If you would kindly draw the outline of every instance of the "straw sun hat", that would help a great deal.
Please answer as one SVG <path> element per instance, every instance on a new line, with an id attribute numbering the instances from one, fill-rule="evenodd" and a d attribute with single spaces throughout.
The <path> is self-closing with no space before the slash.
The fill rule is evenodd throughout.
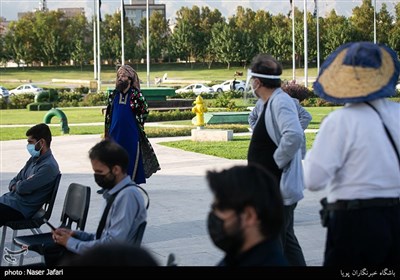
<path id="1" fill-rule="evenodd" d="M 315 93 L 319 96 L 329 101 L 337 103 L 351 103 L 368 101 L 391 96 L 395 94 L 395 88 L 400 72 L 400 63 L 396 53 L 387 46 L 375 44 L 370 42 L 358 42 L 354 43 L 349 43 L 341 46 L 330 55 L 322 65 L 317 81 L 314 84 Z"/>

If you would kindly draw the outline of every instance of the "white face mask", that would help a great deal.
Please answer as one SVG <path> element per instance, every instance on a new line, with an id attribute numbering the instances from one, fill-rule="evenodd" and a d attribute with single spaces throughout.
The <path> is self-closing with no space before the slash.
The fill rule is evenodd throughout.
<path id="1" fill-rule="evenodd" d="M 270 75 L 255 73 L 250 70 L 252 69 L 248 69 L 247 71 L 246 86 L 246 91 L 250 91 L 250 89 L 252 93 L 256 98 L 260 98 L 259 97 L 256 92 L 260 86 L 256 87 L 258 88 L 253 88 L 253 86 L 251 82 L 251 78 L 255 77 L 262 78 L 275 79 L 279 79 L 282 77 L 280 76 Z"/>
<path id="2" fill-rule="evenodd" d="M 258 90 L 260 86 L 257 86 L 257 88 L 254 88 L 253 83 L 251 83 L 251 91 L 254 97 L 259 98 L 261 97 L 256 93 L 256 90 Z"/>

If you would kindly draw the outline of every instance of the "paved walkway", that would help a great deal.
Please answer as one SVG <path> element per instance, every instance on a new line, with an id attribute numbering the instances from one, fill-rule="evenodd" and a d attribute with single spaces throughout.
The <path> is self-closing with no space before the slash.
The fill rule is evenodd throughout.
<path id="1" fill-rule="evenodd" d="M 210 207 L 211 197 L 205 178 L 206 170 L 218 170 L 240 164 L 246 164 L 245 160 L 231 160 L 184 151 L 159 145 L 160 142 L 189 138 L 187 137 L 176 137 L 172 138 L 150 138 L 161 165 L 161 170 L 152 176 L 144 186 L 149 193 L 151 199 L 147 226 L 142 245 L 150 250 L 163 266 L 165 265 L 169 253 L 175 253 L 179 266 L 213 266 L 222 257 L 222 253 L 214 246 L 208 236 L 206 226 L 206 218 Z M 91 186 L 92 192 L 90 208 L 87 221 L 86 231 L 95 232 L 102 213 L 103 201 L 102 197 L 95 192 L 99 189 L 94 181 L 92 169 L 87 154 L 88 150 L 100 140 L 100 135 L 65 135 L 53 137 L 52 148 L 53 152 L 60 165 L 62 176 L 60 187 L 52 216 L 50 220 L 55 225 L 59 224 L 60 217 L 66 190 L 70 183 L 75 182 Z M 321 227 L 318 214 L 319 206 L 319 201 L 323 194 L 305 191 L 305 198 L 299 203 L 295 213 L 295 230 L 305 256 L 307 264 L 313 266 L 318 266 L 322 264 L 325 235 L 325 230 Z M 1 194 L 6 192 L 9 181 L 20 169 L 29 157 L 26 148 L 26 140 L 0 141 L 0 178 Z M 39 258 L 35 252 L 28 252 L 25 263 L 38 262 Z M 10 246 L 11 230 L 8 230 L 6 246 Z M 47 225 L 42 225 L 42 231 L 48 231 Z M 23 231 L 19 234 L 30 234 L 30 231 Z"/>

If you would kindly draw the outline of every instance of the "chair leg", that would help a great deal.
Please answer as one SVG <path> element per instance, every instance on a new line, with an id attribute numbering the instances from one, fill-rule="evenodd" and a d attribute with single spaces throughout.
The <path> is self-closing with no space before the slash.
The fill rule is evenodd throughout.
<path id="1" fill-rule="evenodd" d="M 14 239 L 17 235 L 18 230 L 13 230 L 13 233 L 11 241 L 11 245 L 10 247 L 11 251 L 15 251 L 15 248 Z M 9 262 L 8 266 L 12 266 L 11 262 L 10 264 Z"/>
<path id="2" fill-rule="evenodd" d="M 14 251 L 15 251 L 15 246 L 14 239 L 16 238 L 18 230 L 13 230 L 13 234 L 11 244 L 11 250 Z M 19 260 L 19 266 L 22 266 L 23 265 L 24 255 L 25 254 L 20 254 L 19 257 L 20 257 Z"/>
<path id="3" fill-rule="evenodd" d="M 0 266 L 2 266 L 3 260 L 4 250 L 6 234 L 7 230 L 7 226 L 3 226 L 2 236 L 1 240 L 0 249 Z"/>

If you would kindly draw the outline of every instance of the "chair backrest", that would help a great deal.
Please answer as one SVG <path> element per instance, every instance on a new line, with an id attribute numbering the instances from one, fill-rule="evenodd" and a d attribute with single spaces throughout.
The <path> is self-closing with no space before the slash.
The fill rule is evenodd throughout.
<path id="1" fill-rule="evenodd" d="M 86 186 L 76 183 L 71 183 L 67 191 L 62 212 L 61 219 L 61 227 L 72 228 L 72 223 L 76 223 L 76 228 L 74 229 L 84 230 L 88 213 L 89 208 L 91 191 L 90 187 Z"/>
<path id="2" fill-rule="evenodd" d="M 144 221 L 139 226 L 136 232 L 134 237 L 133 244 L 134 245 L 138 247 L 140 247 L 142 242 L 143 237 L 147 223 L 148 222 Z"/>
<path id="3" fill-rule="evenodd" d="M 49 198 L 49 200 L 45 202 L 41 209 L 40 209 L 36 212 L 32 218 L 32 220 L 36 220 L 37 221 L 38 227 L 44 223 L 42 219 L 45 219 L 49 220 L 51 216 L 54 206 L 57 194 L 59 187 L 62 174 L 60 173 L 59 173 L 54 181 L 54 183 L 51 195 Z"/>

